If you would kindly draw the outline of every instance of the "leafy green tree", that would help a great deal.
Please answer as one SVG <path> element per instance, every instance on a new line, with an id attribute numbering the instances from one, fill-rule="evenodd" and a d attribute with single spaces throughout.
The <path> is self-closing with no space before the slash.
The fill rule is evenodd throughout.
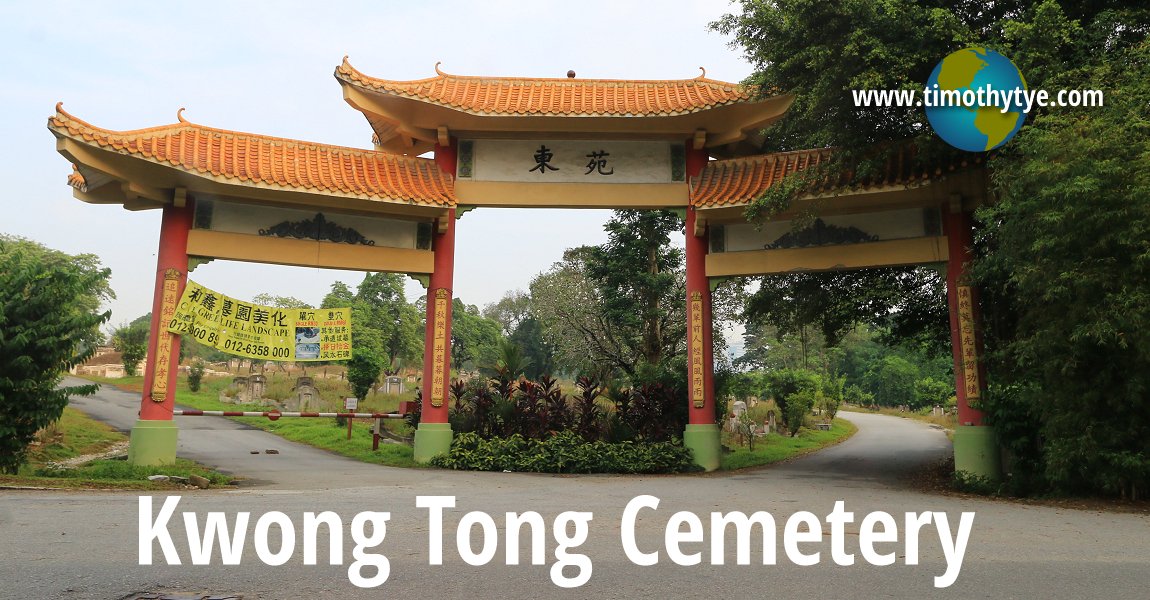
<path id="1" fill-rule="evenodd" d="M 590 249 L 586 258 L 586 274 L 598 287 L 602 310 L 615 335 L 628 350 L 634 362 L 618 365 L 629 375 L 634 375 L 639 360 L 651 365 L 658 365 L 664 358 L 678 353 L 686 336 L 685 299 L 685 281 L 682 270 L 684 251 L 670 243 L 670 235 L 683 229 L 682 219 L 672 211 L 617 210 L 604 227 L 608 235 L 607 243 Z"/>
<path id="2" fill-rule="evenodd" d="M 738 13 L 726 16 L 712 26 L 733 36 L 757 70 L 751 81 L 772 92 L 796 95 L 790 114 L 766 135 L 762 151 L 837 146 L 839 159 L 826 167 L 837 174 L 848 166 L 863 178 L 882 163 L 883 154 L 912 139 L 920 162 L 931 165 L 947 148 L 932 135 L 919 109 L 854 108 L 851 89 L 913 89 L 921 87 L 936 62 L 954 50 L 977 44 L 996 48 L 1017 63 L 1030 89 L 1105 89 L 1105 108 L 1039 108 L 1009 144 L 986 158 L 995 203 L 980 210 L 975 281 L 982 287 L 989 388 L 984 407 L 1015 458 L 1015 478 L 1042 492 L 1047 481 L 1060 489 L 1131 495 L 1150 489 L 1147 381 L 1145 293 L 1147 133 L 1146 120 L 1146 39 L 1150 26 L 1150 6 L 1111 0 L 1074 3 L 1051 0 L 980 3 L 958 0 L 922 3 L 903 0 L 820 2 L 814 0 L 740 1 Z M 900 305 L 877 297 L 910 325 L 889 327 L 900 338 L 945 339 L 945 330 L 933 316 L 943 304 L 937 292 L 934 299 Z M 771 189 L 748 212 L 756 218 L 780 209 L 804 190 L 810 177 L 797 177 Z M 825 290 L 811 288 L 784 296 L 796 303 L 815 302 Z M 849 280 L 828 274 L 827 286 L 847 285 Z M 858 295 L 859 305 L 876 300 L 870 293 Z M 861 284 L 871 276 L 862 272 L 854 277 Z"/>
<path id="3" fill-rule="evenodd" d="M 482 316 L 476 306 L 466 304 L 457 297 L 453 300 L 452 321 L 452 339 L 451 354 L 453 367 L 458 370 L 496 364 L 500 357 L 501 327 L 498 322 Z"/>
<path id="4" fill-rule="evenodd" d="M 146 358 L 150 332 L 151 313 L 147 313 L 127 324 L 122 325 L 112 332 L 111 338 L 113 346 L 121 355 L 121 361 L 128 376 L 137 376 L 138 365 Z"/>
<path id="5" fill-rule="evenodd" d="M 537 275 L 529 285 L 533 306 L 533 316 L 539 321 L 546 343 L 553 349 L 556 366 L 568 372 L 593 374 L 597 380 L 603 381 L 616 371 L 626 368 L 633 368 L 635 358 L 611 325 L 601 307 L 600 289 L 586 273 L 586 257 L 590 250 L 588 246 L 565 250 L 562 260 L 554 264 L 547 272 Z"/>
<path id="6" fill-rule="evenodd" d="M 95 347 L 90 341 L 95 339 L 99 328 L 110 316 L 109 312 L 95 313 L 102 302 L 110 297 L 108 285 L 110 270 L 101 267 L 95 258 L 89 255 L 74 257 L 19 238 L 0 236 L 0 334 L 0 471 L 14 474 L 25 460 L 27 447 L 37 431 L 57 420 L 72 396 L 92 394 L 99 387 L 95 385 L 58 387 L 62 379 L 62 373 L 90 357 Z"/>
<path id="7" fill-rule="evenodd" d="M 532 304 L 530 295 L 522 290 L 515 290 L 506 293 L 498 302 L 486 305 L 482 311 L 482 316 L 499 322 L 504 336 L 511 336 L 531 314 Z"/>
<path id="8" fill-rule="evenodd" d="M 993 420 L 1016 437 L 1001 436 L 1015 455 L 1042 458 L 1038 463 L 1020 463 L 1020 468 L 1041 464 L 1041 474 L 1058 488 L 1070 491 L 1093 491 L 1130 497 L 1150 493 L 1150 133 L 1145 100 L 1150 96 L 1150 43 L 1144 42 L 1096 65 L 1086 64 L 1050 77 L 1058 86 L 1107 89 L 1105 108 L 1051 110 L 1038 116 L 997 162 L 994 181 L 1002 200 L 981 210 L 981 218 L 997 226 L 983 231 L 984 257 L 977 270 L 991 308 L 1005 302 L 1010 310 L 992 312 L 988 321 L 989 368 L 994 385 L 987 405 Z M 1064 22 L 1064 40 L 1090 36 L 1088 29 Z M 1039 44 L 1038 32 L 1020 27 L 1020 42 Z"/>
<path id="9" fill-rule="evenodd" d="M 864 381 L 867 389 L 874 397 L 879 405 L 888 406 L 901 406 L 916 407 L 918 399 L 916 391 L 916 383 L 918 379 L 918 371 L 915 366 L 905 359 L 896 355 L 887 355 L 877 362 L 865 376 Z"/>
<path id="10" fill-rule="evenodd" d="M 545 375 L 553 374 L 555 367 L 554 352 L 550 345 L 545 339 L 542 327 L 535 317 L 529 315 L 519 323 L 509 338 L 522 352 L 526 365 L 524 373 L 529 379 L 536 380 Z"/>
<path id="11" fill-rule="evenodd" d="M 332 284 L 329 292 L 322 301 L 321 308 L 351 307 L 355 299 L 355 294 L 348 285 L 341 281 L 337 281 Z"/>
<path id="12" fill-rule="evenodd" d="M 390 273 L 367 273 L 353 294 L 348 285 L 338 281 L 332 284 L 331 290 L 322 301 L 321 308 L 352 307 L 353 353 L 362 342 L 371 346 L 371 359 L 361 365 L 365 368 L 381 356 L 384 361 L 376 377 L 382 373 L 395 374 L 406 364 L 419 360 L 422 352 L 422 318 L 417 308 L 406 301 L 402 276 Z"/>
<path id="13" fill-rule="evenodd" d="M 784 424 L 793 425 L 792 436 L 802 423 L 794 424 L 791 420 L 794 415 L 805 416 L 814 405 L 816 392 L 820 390 L 822 384 L 819 375 L 813 371 L 802 369 L 782 369 L 768 372 L 764 376 L 764 380 L 767 390 L 774 399 L 780 410 Z M 803 400 L 804 407 L 791 410 L 789 406 L 792 398 L 800 396 L 810 401 Z"/>
<path id="14" fill-rule="evenodd" d="M 310 304 L 292 296 L 283 296 L 264 293 L 256 295 L 252 301 L 257 304 L 279 308 L 313 308 Z"/>

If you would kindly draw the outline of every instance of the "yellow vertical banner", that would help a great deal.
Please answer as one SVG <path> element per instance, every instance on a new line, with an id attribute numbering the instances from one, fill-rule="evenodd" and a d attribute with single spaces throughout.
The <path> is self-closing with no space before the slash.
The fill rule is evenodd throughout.
<path id="1" fill-rule="evenodd" d="M 448 291 L 443 288 L 436 290 L 434 303 L 433 320 L 433 336 L 432 359 L 433 360 L 431 394 L 431 405 L 438 408 L 443 405 L 445 392 L 446 374 L 449 368 L 447 361 L 447 343 L 446 334 L 448 302 L 450 301 Z"/>
<path id="2" fill-rule="evenodd" d="M 700 291 L 693 291 L 691 295 L 689 305 L 689 317 L 690 325 L 688 334 L 690 346 L 691 399 L 695 408 L 704 408 L 705 402 L 704 363 L 705 359 L 703 337 L 703 306 L 702 297 Z"/>
<path id="3" fill-rule="evenodd" d="M 958 316 L 959 326 L 964 388 L 967 401 L 979 400 L 981 387 L 979 375 L 972 294 L 970 286 L 961 286 L 957 288 L 958 306 Z"/>
<path id="4" fill-rule="evenodd" d="M 151 392 L 151 399 L 158 403 L 164 402 L 167 396 L 170 372 L 169 371 L 171 352 L 172 334 L 165 328 L 161 327 L 157 334 L 157 343 L 153 356 L 153 376 Z M 173 318 L 177 310 L 179 281 L 181 274 L 178 270 L 170 268 L 165 271 L 162 287 L 161 300 L 161 323 L 167 322 Z"/>

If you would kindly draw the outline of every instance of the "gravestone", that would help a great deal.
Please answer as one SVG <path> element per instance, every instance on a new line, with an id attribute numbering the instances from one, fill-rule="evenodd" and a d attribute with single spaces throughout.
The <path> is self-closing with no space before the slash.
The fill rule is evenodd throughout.
<path id="1" fill-rule="evenodd" d="M 319 395 L 311 377 L 299 377 L 296 381 L 293 394 L 286 403 L 286 407 L 289 411 L 312 412 L 317 412 L 319 403 Z"/>
<path id="2" fill-rule="evenodd" d="M 385 378 L 382 391 L 386 394 L 402 394 L 405 388 L 403 379 L 397 376 L 390 376 Z"/>
<path id="3" fill-rule="evenodd" d="M 266 376 L 260 374 L 249 376 L 249 396 L 252 401 L 257 401 L 263 398 L 266 387 Z"/>

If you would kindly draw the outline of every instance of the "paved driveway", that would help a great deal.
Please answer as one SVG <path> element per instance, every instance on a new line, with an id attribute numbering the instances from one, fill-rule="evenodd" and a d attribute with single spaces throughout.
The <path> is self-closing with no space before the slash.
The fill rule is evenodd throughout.
<path id="1" fill-rule="evenodd" d="M 860 427 L 858 435 L 842 444 L 784 465 L 730 474 L 643 477 L 465 473 L 371 467 L 281 441 L 264 433 L 205 418 L 181 423 L 181 453 L 255 476 L 260 485 L 236 490 L 185 493 L 177 511 L 195 512 L 201 524 L 209 511 L 224 511 L 231 523 L 237 512 L 252 512 L 252 522 L 268 511 L 283 511 L 299 528 L 304 512 L 330 510 L 339 514 L 347 534 L 357 512 L 390 511 L 385 541 L 374 551 L 389 557 L 391 574 L 384 586 L 366 591 L 348 583 L 352 543 L 345 534 L 344 566 L 304 566 L 299 548 L 285 566 L 264 566 L 248 541 L 241 566 L 222 566 L 218 552 L 209 566 L 138 566 L 139 499 L 134 493 L 0 492 L 0 596 L 7 598 L 121 598 L 133 592 L 154 590 L 241 594 L 246 598 L 376 598 L 399 597 L 486 598 L 730 598 L 753 597 L 828 598 L 1142 598 L 1150 596 L 1150 518 L 1144 515 L 1110 514 L 922 494 L 904 488 L 899 481 L 908 470 L 950 452 L 945 435 L 919 423 L 893 417 L 843 413 Z M 907 511 L 940 511 L 954 524 L 963 510 L 977 513 L 960 577 L 953 586 L 937 591 L 931 582 L 946 569 L 941 544 L 932 530 L 923 530 L 920 565 L 906 565 L 902 541 L 891 546 L 899 557 L 893 566 L 837 566 L 831 562 L 829 541 L 812 547 L 823 552 L 820 565 L 800 568 L 787 560 L 779 542 L 777 565 L 761 565 L 758 539 L 752 545 L 752 565 L 736 566 L 729 537 L 725 566 L 711 566 L 709 542 L 684 544 L 684 550 L 703 552 L 703 564 L 687 567 L 671 563 L 663 546 L 665 524 L 675 511 L 693 511 L 709 530 L 709 512 L 769 511 L 781 525 L 796 510 L 827 516 L 839 499 L 858 517 L 879 509 L 900 517 Z M 549 525 L 563 511 L 592 511 L 589 539 L 569 552 L 588 555 L 594 568 L 590 582 L 569 591 L 552 585 L 548 570 L 555 561 L 556 541 L 547 531 L 545 565 L 505 566 L 504 512 L 538 511 Z M 497 554 L 487 566 L 465 565 L 456 546 L 456 526 L 465 513 L 477 510 L 490 514 L 498 525 Z M 625 557 L 620 539 L 623 508 L 639 494 L 660 497 L 660 509 L 642 511 L 636 527 L 639 548 L 661 553 L 655 566 L 639 567 Z M 457 505 L 444 513 L 443 566 L 429 565 L 429 511 L 416 507 L 416 495 L 455 495 Z M 128 403 L 127 408 L 81 406 L 97 415 L 128 411 L 124 427 L 134 420 L 130 399 L 104 393 L 92 403 Z M 179 514 L 167 527 L 186 564 L 189 550 Z M 846 552 L 858 553 L 858 524 L 846 525 Z M 284 454 L 251 456 L 246 451 L 269 445 L 269 437 Z M 472 541 L 477 552 L 483 541 L 476 526 Z M 328 555 L 321 535 L 320 562 Z M 529 556 L 524 535 L 522 556 Z"/>

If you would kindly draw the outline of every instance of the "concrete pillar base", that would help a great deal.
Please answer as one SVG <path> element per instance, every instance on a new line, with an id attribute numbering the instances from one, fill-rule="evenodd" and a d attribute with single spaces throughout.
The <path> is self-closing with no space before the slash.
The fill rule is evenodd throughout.
<path id="1" fill-rule="evenodd" d="M 720 465 L 721 449 L 720 432 L 716 424 L 687 424 L 683 439 L 684 446 L 691 450 L 696 464 L 702 467 L 707 471 L 712 471 L 718 469 Z"/>
<path id="2" fill-rule="evenodd" d="M 953 436 L 953 443 L 956 472 L 965 472 L 995 481 L 1001 480 L 1001 467 L 999 449 L 993 427 L 985 426 L 957 426 Z"/>
<path id="3" fill-rule="evenodd" d="M 453 437 L 450 423 L 428 423 L 420 422 L 414 437 L 414 458 L 417 463 L 427 463 L 436 455 L 449 453 Z"/>
<path id="4" fill-rule="evenodd" d="M 154 466 L 174 463 L 176 459 L 178 429 L 173 420 L 137 420 L 130 433 L 130 442 L 128 460 L 130 464 L 141 466 Z"/>

